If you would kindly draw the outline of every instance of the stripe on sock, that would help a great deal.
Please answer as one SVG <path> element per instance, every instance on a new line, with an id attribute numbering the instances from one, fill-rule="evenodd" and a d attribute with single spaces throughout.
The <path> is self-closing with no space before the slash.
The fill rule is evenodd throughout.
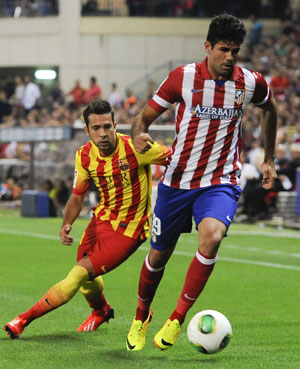
<path id="1" fill-rule="evenodd" d="M 217 256 L 216 256 L 213 258 L 207 258 L 200 254 L 198 250 L 196 253 L 196 256 L 199 262 L 205 265 L 210 265 L 214 264 L 217 260 Z"/>
<path id="2" fill-rule="evenodd" d="M 145 259 L 145 263 L 147 268 L 150 272 L 159 272 L 165 268 L 165 266 L 163 266 L 159 268 L 155 268 L 151 267 L 151 266 L 148 259 L 149 258 L 149 254 L 148 253 Z"/>

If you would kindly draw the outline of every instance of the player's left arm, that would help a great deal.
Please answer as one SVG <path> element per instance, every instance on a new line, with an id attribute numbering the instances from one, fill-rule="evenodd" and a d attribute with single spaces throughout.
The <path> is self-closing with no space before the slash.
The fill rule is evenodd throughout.
<path id="1" fill-rule="evenodd" d="M 271 97 L 267 103 L 259 107 L 262 109 L 261 120 L 262 134 L 263 138 L 265 155 L 264 156 L 264 160 L 261 167 L 262 175 L 263 173 L 262 187 L 267 190 L 273 188 L 274 181 L 277 175 L 274 163 L 274 158 L 276 138 L 277 128 L 277 106 L 274 97 Z"/>

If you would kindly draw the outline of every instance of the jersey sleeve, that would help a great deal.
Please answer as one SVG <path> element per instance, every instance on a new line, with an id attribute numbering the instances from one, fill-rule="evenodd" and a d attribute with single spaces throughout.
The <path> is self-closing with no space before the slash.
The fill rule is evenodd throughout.
<path id="1" fill-rule="evenodd" d="M 136 153 L 136 155 L 140 164 L 155 164 L 162 165 L 166 166 L 167 162 L 167 158 L 171 155 L 171 149 L 166 146 L 160 144 L 156 142 L 155 142 L 151 145 L 151 149 L 150 149 L 145 153 L 144 154 Z"/>
<path id="2" fill-rule="evenodd" d="M 75 163 L 74 179 L 73 184 L 72 193 L 77 195 L 81 195 L 85 193 L 88 190 L 90 182 L 90 176 L 88 170 L 83 167 L 82 162 L 82 152 L 80 149 L 76 152 Z"/>
<path id="3" fill-rule="evenodd" d="M 156 111 L 160 113 L 167 109 L 181 98 L 181 93 L 183 77 L 183 67 L 180 67 L 170 72 L 169 76 L 163 81 L 155 94 L 152 98 L 147 104 Z"/>
<path id="4" fill-rule="evenodd" d="M 258 106 L 261 106 L 267 103 L 271 100 L 272 94 L 272 93 L 265 79 L 262 75 L 261 73 L 256 72 L 252 71 L 252 73 L 255 79 L 255 89 L 252 98 L 251 102 Z"/>

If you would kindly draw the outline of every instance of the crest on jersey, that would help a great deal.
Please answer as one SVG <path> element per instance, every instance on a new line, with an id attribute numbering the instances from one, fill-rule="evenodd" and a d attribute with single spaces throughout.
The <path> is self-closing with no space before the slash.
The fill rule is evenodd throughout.
<path id="1" fill-rule="evenodd" d="M 129 169 L 130 167 L 129 163 L 127 159 L 128 158 L 123 158 L 125 159 L 118 159 L 118 166 L 121 171 L 125 171 Z"/>
<path id="2" fill-rule="evenodd" d="M 245 97 L 245 89 L 235 89 L 235 103 L 239 105 L 243 104 Z"/>

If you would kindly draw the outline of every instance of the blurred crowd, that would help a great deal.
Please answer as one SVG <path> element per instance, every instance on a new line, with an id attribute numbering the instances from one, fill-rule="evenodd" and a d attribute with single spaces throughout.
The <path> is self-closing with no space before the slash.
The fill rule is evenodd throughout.
<path id="1" fill-rule="evenodd" d="M 264 25 L 256 16 L 251 17 L 252 27 L 249 32 L 246 45 L 242 51 L 239 64 L 247 68 L 261 72 L 269 83 L 278 105 L 279 120 L 276 147 L 276 161 L 278 176 L 274 188 L 270 191 L 266 191 L 261 188 L 261 175 L 260 168 L 263 158 L 263 145 L 260 124 L 260 109 L 251 104 L 246 110 L 243 119 L 243 134 L 244 146 L 243 159 L 245 163 L 240 184 L 243 188 L 242 211 L 250 220 L 264 219 L 270 217 L 276 209 L 276 200 L 280 191 L 293 191 L 296 187 L 296 171 L 300 164 L 300 11 L 291 10 L 287 7 L 281 26 L 280 34 L 265 38 L 263 32 Z M 95 77 L 91 76 L 89 86 L 83 87 L 78 79 L 70 91 L 63 91 L 58 82 L 49 90 L 31 80 L 29 76 L 22 77 L 16 76 L 0 80 L 0 126 L 57 125 L 70 125 L 76 128 L 83 128 L 83 123 L 81 118 L 82 110 L 87 103 L 95 98 L 101 97 L 109 100 L 114 109 L 117 123 L 131 125 L 134 118 L 146 102 L 155 92 L 157 84 L 151 80 L 143 98 L 137 97 L 132 90 L 128 89 L 123 93 L 119 91 L 117 83 L 112 83 L 110 92 L 104 94 L 100 85 Z M 16 158 L 28 160 L 28 148 L 23 144 L 23 149 L 18 151 L 16 142 L 0 146 L 0 158 Z M 167 110 L 155 124 L 174 124 L 175 108 Z M 53 160 L 60 161 L 59 152 Z"/>
<path id="2" fill-rule="evenodd" d="M 28 17 L 41 16 L 49 16 L 58 15 L 58 0 L 0 0 L 0 16 L 11 17 L 18 18 L 22 16 Z"/>
<path id="3" fill-rule="evenodd" d="M 150 17 L 213 17 L 216 13 L 216 8 L 218 13 L 225 11 L 241 18 L 246 18 L 250 13 L 262 17 L 282 18 L 282 9 L 286 8 L 288 3 L 298 1 L 296 0 L 253 0 L 250 2 L 243 2 L 239 0 L 225 0 L 221 1 L 217 0 L 206 1 L 202 0 L 81 0 L 81 14 L 84 16 L 127 16 Z M 12 17 L 16 18 L 23 17 L 48 16 L 58 15 L 59 11 L 59 0 L 0 0 L 0 17 Z"/>
<path id="4" fill-rule="evenodd" d="M 47 88 L 41 83 L 34 82 L 31 77 L 27 75 L 23 78 L 19 76 L 8 76 L 0 80 L 0 127 L 60 125 L 70 125 L 76 128 L 81 128 L 83 124 L 81 119 L 82 111 L 87 104 L 94 99 L 99 98 L 106 98 L 114 108 L 116 119 L 119 124 L 131 124 L 135 116 L 148 99 L 152 96 L 157 85 L 151 81 L 145 95 L 145 99 L 137 98 L 131 89 L 127 89 L 124 95 L 120 93 L 116 82 L 111 84 L 111 90 L 107 96 L 103 96 L 102 89 L 94 76 L 90 76 L 90 83 L 88 87 L 83 87 L 80 81 L 76 80 L 70 91 L 64 93 L 58 80 L 51 89 Z M 174 108 L 162 115 L 156 124 L 174 123 Z"/>
<path id="5" fill-rule="evenodd" d="M 241 181 L 243 192 L 242 202 L 243 212 L 249 220 L 253 220 L 270 218 L 275 211 L 279 191 L 292 191 L 296 189 L 296 177 L 297 169 L 300 165 L 300 21 L 300 12 L 286 8 L 280 34 L 276 36 L 263 38 L 263 23 L 255 17 L 252 18 L 253 26 L 249 33 L 248 44 L 243 55 L 242 64 L 251 69 L 261 72 L 269 83 L 278 105 L 278 131 L 276 143 L 275 161 L 278 177 L 272 190 L 266 191 L 261 188 L 261 176 L 260 168 L 263 158 L 262 137 L 260 125 L 260 110 L 253 105 L 248 106 L 243 118 L 244 164 Z"/>

